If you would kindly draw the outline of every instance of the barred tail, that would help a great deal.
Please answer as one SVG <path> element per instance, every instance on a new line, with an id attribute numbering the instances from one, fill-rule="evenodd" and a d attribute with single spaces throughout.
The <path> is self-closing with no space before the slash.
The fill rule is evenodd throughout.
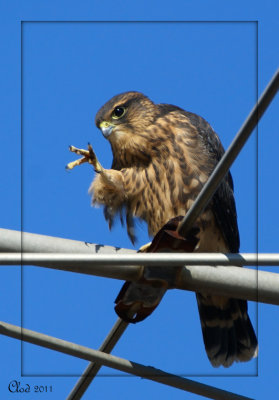
<path id="1" fill-rule="evenodd" d="M 225 297 L 204 295 L 197 293 L 197 299 L 205 347 L 209 360 L 214 367 L 218 367 L 221 365 L 228 368 L 234 361 L 248 361 L 258 355 L 258 342 L 252 325 L 247 312 L 247 300 L 230 299 Z"/>

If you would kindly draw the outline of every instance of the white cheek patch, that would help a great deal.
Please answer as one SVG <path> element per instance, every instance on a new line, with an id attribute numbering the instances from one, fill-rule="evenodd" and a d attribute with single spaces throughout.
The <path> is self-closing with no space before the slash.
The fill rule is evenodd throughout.
<path id="1" fill-rule="evenodd" d="M 115 129 L 109 136 L 110 137 L 107 137 L 108 140 L 112 142 L 118 142 L 125 136 L 125 132 L 124 132 L 120 130 Z"/>

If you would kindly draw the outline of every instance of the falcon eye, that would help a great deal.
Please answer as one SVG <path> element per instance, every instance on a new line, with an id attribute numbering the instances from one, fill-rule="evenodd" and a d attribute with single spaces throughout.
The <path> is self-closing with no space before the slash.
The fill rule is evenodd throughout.
<path id="1" fill-rule="evenodd" d="M 114 119 L 118 119 L 122 117 L 125 113 L 126 109 L 123 107 L 116 107 L 113 112 L 112 114 L 112 118 Z"/>

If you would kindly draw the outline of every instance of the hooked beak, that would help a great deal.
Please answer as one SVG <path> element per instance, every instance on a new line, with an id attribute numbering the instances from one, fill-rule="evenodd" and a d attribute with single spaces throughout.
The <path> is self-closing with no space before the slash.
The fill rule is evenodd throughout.
<path id="1" fill-rule="evenodd" d="M 109 137 L 112 132 L 112 131 L 115 126 L 116 125 L 109 123 L 111 122 L 103 121 L 99 126 L 101 130 L 104 137 L 107 138 Z"/>

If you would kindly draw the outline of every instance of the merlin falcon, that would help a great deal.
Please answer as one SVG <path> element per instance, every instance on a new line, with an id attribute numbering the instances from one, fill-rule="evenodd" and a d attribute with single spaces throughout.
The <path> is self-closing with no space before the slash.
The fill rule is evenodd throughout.
<path id="1" fill-rule="evenodd" d="M 99 162 L 91 146 L 86 151 L 71 146 L 70 150 L 84 157 L 68 165 L 69 169 L 84 162 L 90 162 L 97 173 L 88 191 L 92 194 L 92 204 L 103 205 L 105 217 L 111 227 L 116 216 L 126 217 L 127 232 L 132 242 L 136 239 L 135 234 L 134 219 L 138 218 L 146 222 L 150 236 L 164 240 L 163 251 L 174 251 L 171 238 L 176 236 L 178 223 L 187 212 L 224 153 L 223 147 L 218 136 L 211 127 L 202 117 L 173 105 L 165 104 L 156 104 L 140 92 L 132 91 L 113 96 L 98 112 L 95 121 L 105 138 L 110 142 L 113 158 L 111 169 L 105 169 Z M 205 348 L 211 364 L 215 367 L 221 366 L 228 367 L 235 361 L 248 361 L 257 355 L 258 348 L 257 339 L 247 311 L 247 301 L 201 292 L 196 294 Z M 239 251 L 240 244 L 232 177 L 229 171 L 209 204 L 196 221 L 192 238 L 182 238 L 178 235 L 175 240 L 184 245 L 177 251 L 212 252 L 233 253 Z M 116 312 L 125 320 L 132 322 L 144 319 L 155 307 L 159 302 L 166 289 L 157 280 L 153 286 L 135 282 L 126 282 L 116 300 Z M 144 314 L 145 307 L 149 300 L 155 304 Z M 152 249 L 148 245 L 145 251 L 157 251 Z M 131 317 L 138 312 L 138 319 Z M 142 312 L 140 316 L 139 306 Z"/>

